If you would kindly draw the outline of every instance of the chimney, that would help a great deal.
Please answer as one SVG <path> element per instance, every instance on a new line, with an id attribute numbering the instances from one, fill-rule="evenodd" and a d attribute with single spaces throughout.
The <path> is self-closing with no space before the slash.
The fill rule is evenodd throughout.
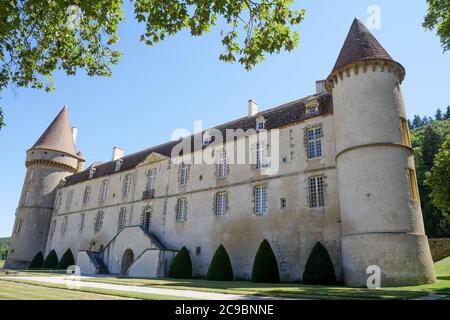
<path id="1" fill-rule="evenodd" d="M 78 129 L 79 128 L 74 127 L 72 127 L 72 135 L 74 143 L 75 145 L 77 141 Z"/>
<path id="2" fill-rule="evenodd" d="M 113 147 L 112 157 L 112 161 L 114 161 L 119 159 L 123 157 L 124 155 L 124 149 L 123 149 L 119 147 Z"/>
<path id="3" fill-rule="evenodd" d="M 255 101 L 251 100 L 249 100 L 248 105 L 248 117 L 252 117 L 256 115 L 258 112 L 258 105 Z"/>
<path id="4" fill-rule="evenodd" d="M 325 92 L 326 90 L 325 86 L 326 82 L 326 80 L 319 80 L 317 81 L 316 82 L 316 94 L 320 94 Z"/>

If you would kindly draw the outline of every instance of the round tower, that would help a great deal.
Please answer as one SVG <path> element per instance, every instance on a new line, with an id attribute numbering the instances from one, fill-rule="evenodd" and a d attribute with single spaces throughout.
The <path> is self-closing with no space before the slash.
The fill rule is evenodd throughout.
<path id="1" fill-rule="evenodd" d="M 332 93 L 336 128 L 336 155 L 342 227 L 342 258 L 344 283 L 349 286 L 361 287 L 367 284 L 369 266 L 380 267 L 382 287 L 412 285 L 435 282 L 434 269 L 427 238 L 425 234 L 417 186 L 413 153 L 410 143 L 409 134 L 403 100 L 400 87 L 405 75 L 405 70 L 400 64 L 394 61 L 359 19 L 355 19 L 332 72 L 326 81 L 327 90 Z"/>
<path id="2" fill-rule="evenodd" d="M 27 268 L 34 255 L 40 251 L 45 254 L 45 248 L 55 200 L 56 189 L 62 179 L 76 172 L 79 162 L 84 160 L 76 154 L 74 138 L 69 122 L 67 107 L 64 107 L 33 147 L 27 151 L 26 164 L 27 171 L 17 212 L 9 250 L 5 268 L 16 269 Z"/>

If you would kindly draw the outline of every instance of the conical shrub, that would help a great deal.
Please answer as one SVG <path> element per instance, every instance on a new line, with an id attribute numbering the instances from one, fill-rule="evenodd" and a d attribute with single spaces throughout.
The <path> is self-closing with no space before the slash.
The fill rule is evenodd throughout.
<path id="1" fill-rule="evenodd" d="M 207 275 L 207 280 L 214 281 L 233 281 L 233 271 L 231 262 L 228 254 L 225 248 L 221 244 L 216 251 L 212 259 Z"/>
<path id="2" fill-rule="evenodd" d="M 73 255 L 71 249 L 69 248 L 64 254 L 58 264 L 57 269 L 61 270 L 65 270 L 70 266 L 74 265 L 75 264 Z"/>
<path id="3" fill-rule="evenodd" d="M 251 282 L 260 283 L 279 283 L 280 279 L 277 259 L 268 241 L 264 240 L 261 244 L 256 254 L 253 266 Z"/>
<path id="4" fill-rule="evenodd" d="M 311 252 L 306 264 L 305 269 L 303 275 L 303 283 L 311 285 L 336 285 L 336 278 L 334 266 L 332 261 L 325 247 L 318 241 Z"/>
<path id="5" fill-rule="evenodd" d="M 41 251 L 39 251 L 34 257 L 30 263 L 28 269 L 40 269 L 42 266 L 44 262 L 44 257 Z"/>
<path id="6" fill-rule="evenodd" d="M 58 258 L 56 253 L 55 250 L 52 250 L 46 257 L 42 266 L 43 269 L 56 269 L 58 265 Z"/>
<path id="7" fill-rule="evenodd" d="M 188 251 L 186 247 L 183 247 L 178 253 L 175 257 L 171 265 L 170 272 L 169 274 L 171 278 L 180 279 L 191 279 L 192 277 L 192 263 L 189 252 Z"/>

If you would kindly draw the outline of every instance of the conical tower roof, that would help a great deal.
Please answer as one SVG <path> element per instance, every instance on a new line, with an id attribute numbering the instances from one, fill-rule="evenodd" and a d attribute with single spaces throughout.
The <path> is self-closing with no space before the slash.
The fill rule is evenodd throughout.
<path id="1" fill-rule="evenodd" d="M 77 157 L 76 151 L 72 134 L 72 130 L 69 119 L 67 106 L 65 106 L 37 141 L 31 149 L 45 149 L 64 152 L 65 153 Z"/>
<path id="2" fill-rule="evenodd" d="M 341 69 L 350 64 L 361 61 L 378 59 L 394 61 L 392 58 L 373 35 L 359 19 L 355 18 L 340 53 L 332 72 L 331 73 Z"/>

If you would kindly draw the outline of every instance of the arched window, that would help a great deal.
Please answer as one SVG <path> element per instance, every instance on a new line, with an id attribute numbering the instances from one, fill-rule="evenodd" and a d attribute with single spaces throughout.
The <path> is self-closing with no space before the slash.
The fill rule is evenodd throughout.
<path id="1" fill-rule="evenodd" d="M 149 232 L 152 221 L 152 217 L 153 209 L 151 205 L 148 205 L 143 208 L 143 212 L 141 218 L 141 224 L 143 228 L 147 231 Z"/>

